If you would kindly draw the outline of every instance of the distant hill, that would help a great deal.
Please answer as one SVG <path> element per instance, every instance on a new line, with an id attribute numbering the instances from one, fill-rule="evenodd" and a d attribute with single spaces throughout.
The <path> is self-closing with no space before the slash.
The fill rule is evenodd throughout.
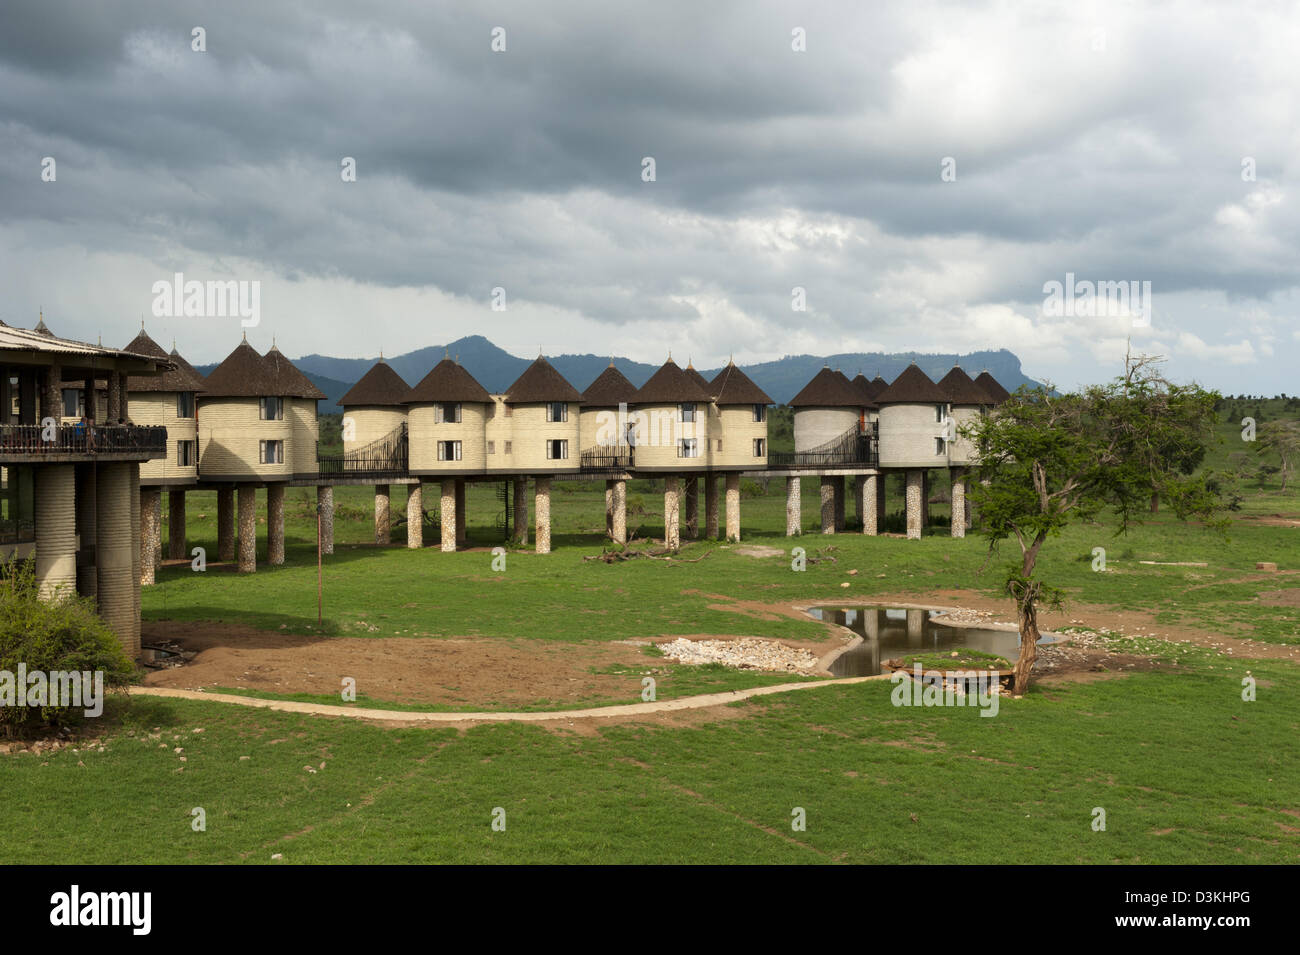
<path id="1" fill-rule="evenodd" d="M 1018 356 L 1006 349 L 966 354 L 878 353 L 844 353 L 828 356 L 786 356 L 778 360 L 743 366 L 744 371 L 778 403 L 785 404 L 825 365 L 839 369 L 851 378 L 860 372 L 871 378 L 878 375 L 890 382 L 913 361 L 935 381 L 959 363 L 973 377 L 986 368 L 1009 392 L 1023 384 L 1040 385 L 1023 374 Z M 534 360 L 511 355 L 483 336 L 473 335 L 443 345 L 427 347 L 385 359 L 408 384 L 417 384 L 445 354 L 457 359 L 489 392 L 503 393 Z M 326 413 L 341 411 L 336 401 L 375 364 L 373 358 L 340 358 L 311 354 L 292 360 L 329 398 L 320 407 Z M 547 355 L 548 361 L 581 392 L 610 364 L 609 355 Z M 614 363 L 635 385 L 642 385 L 660 365 L 638 362 L 615 356 Z M 710 380 L 720 368 L 699 368 Z M 208 374 L 216 365 L 197 366 L 202 374 Z"/>

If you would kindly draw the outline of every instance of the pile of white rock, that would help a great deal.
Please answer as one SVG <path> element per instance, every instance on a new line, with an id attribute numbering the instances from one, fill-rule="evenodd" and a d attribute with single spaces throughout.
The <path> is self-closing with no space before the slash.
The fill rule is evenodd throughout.
<path id="1" fill-rule="evenodd" d="M 688 664 L 718 663 L 742 669 L 757 669 L 784 672 L 812 672 L 817 666 L 817 657 L 807 650 L 790 647 L 775 641 L 752 638 L 742 638 L 734 640 L 691 640 L 680 638 L 670 642 L 659 644 L 659 649 L 669 658 Z"/>

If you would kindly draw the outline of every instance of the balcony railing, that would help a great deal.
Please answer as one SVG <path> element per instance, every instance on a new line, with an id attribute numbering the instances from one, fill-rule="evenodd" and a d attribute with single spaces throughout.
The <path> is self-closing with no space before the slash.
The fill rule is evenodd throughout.
<path id="1" fill-rule="evenodd" d="M 49 430 L 40 425 L 0 425 L 0 455 L 19 455 L 30 456 L 76 454 L 98 454 L 165 453 L 167 445 L 167 429 L 161 426 L 106 425 L 76 423 L 58 425 Z"/>
<path id="2" fill-rule="evenodd" d="M 625 471 L 634 467 L 634 448 L 629 445 L 599 446 L 582 451 L 580 455 L 580 469 L 586 471 Z"/>
<path id="3" fill-rule="evenodd" d="M 318 473 L 323 477 L 403 477 L 408 474 L 409 456 L 409 441 L 407 425 L 403 423 L 388 434 L 359 448 L 338 455 L 322 456 L 317 445 Z"/>
<path id="4" fill-rule="evenodd" d="M 769 452 L 768 463 L 770 467 L 785 468 L 803 468 L 850 467 L 854 466 L 871 467 L 878 465 L 878 423 L 873 422 L 866 428 L 856 425 L 851 429 L 833 440 L 817 447 L 800 452 Z"/>

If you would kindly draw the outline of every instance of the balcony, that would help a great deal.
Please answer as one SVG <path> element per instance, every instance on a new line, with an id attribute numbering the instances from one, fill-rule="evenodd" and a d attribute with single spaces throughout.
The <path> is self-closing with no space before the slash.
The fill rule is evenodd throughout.
<path id="1" fill-rule="evenodd" d="M 634 448 L 629 445 L 612 445 L 608 446 L 598 446 L 582 451 L 580 457 L 580 470 L 586 472 L 623 472 L 634 468 Z"/>
<path id="2" fill-rule="evenodd" d="M 161 426 L 107 425 L 77 423 L 58 425 L 49 430 L 40 425 L 0 425 L 0 459 L 9 463 L 32 463 L 65 461 L 91 458 L 106 460 L 144 460 L 165 456 L 167 448 L 167 429 Z"/>

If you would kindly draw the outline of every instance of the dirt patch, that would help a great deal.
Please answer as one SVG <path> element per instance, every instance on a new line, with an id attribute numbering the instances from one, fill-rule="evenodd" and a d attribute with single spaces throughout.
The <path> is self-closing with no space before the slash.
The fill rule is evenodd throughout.
<path id="1" fill-rule="evenodd" d="M 1288 607 L 1300 607 L 1300 588 L 1291 588 L 1282 590 L 1266 591 L 1259 593 L 1259 603 L 1269 606 Z"/>
<path id="2" fill-rule="evenodd" d="M 508 709 L 550 701 L 569 704 L 624 698 L 630 703 L 640 699 L 640 676 L 591 673 L 590 668 L 604 669 L 617 664 L 644 667 L 652 662 L 634 646 L 609 643 L 562 643 L 494 638 L 435 639 L 320 637 L 276 633 L 223 624 L 166 621 L 166 636 L 197 655 L 184 667 L 148 673 L 144 685 L 185 689 L 238 688 L 281 694 L 305 693 L 339 697 L 344 676 L 355 679 L 358 696 L 400 704 L 430 703 Z M 163 637 L 160 623 L 145 623 L 144 642 Z"/>
<path id="3" fill-rule="evenodd" d="M 760 558 L 783 556 L 786 552 L 781 549 L 773 547 L 752 545 L 737 547 L 733 550 L 735 554 L 746 556 Z"/>

